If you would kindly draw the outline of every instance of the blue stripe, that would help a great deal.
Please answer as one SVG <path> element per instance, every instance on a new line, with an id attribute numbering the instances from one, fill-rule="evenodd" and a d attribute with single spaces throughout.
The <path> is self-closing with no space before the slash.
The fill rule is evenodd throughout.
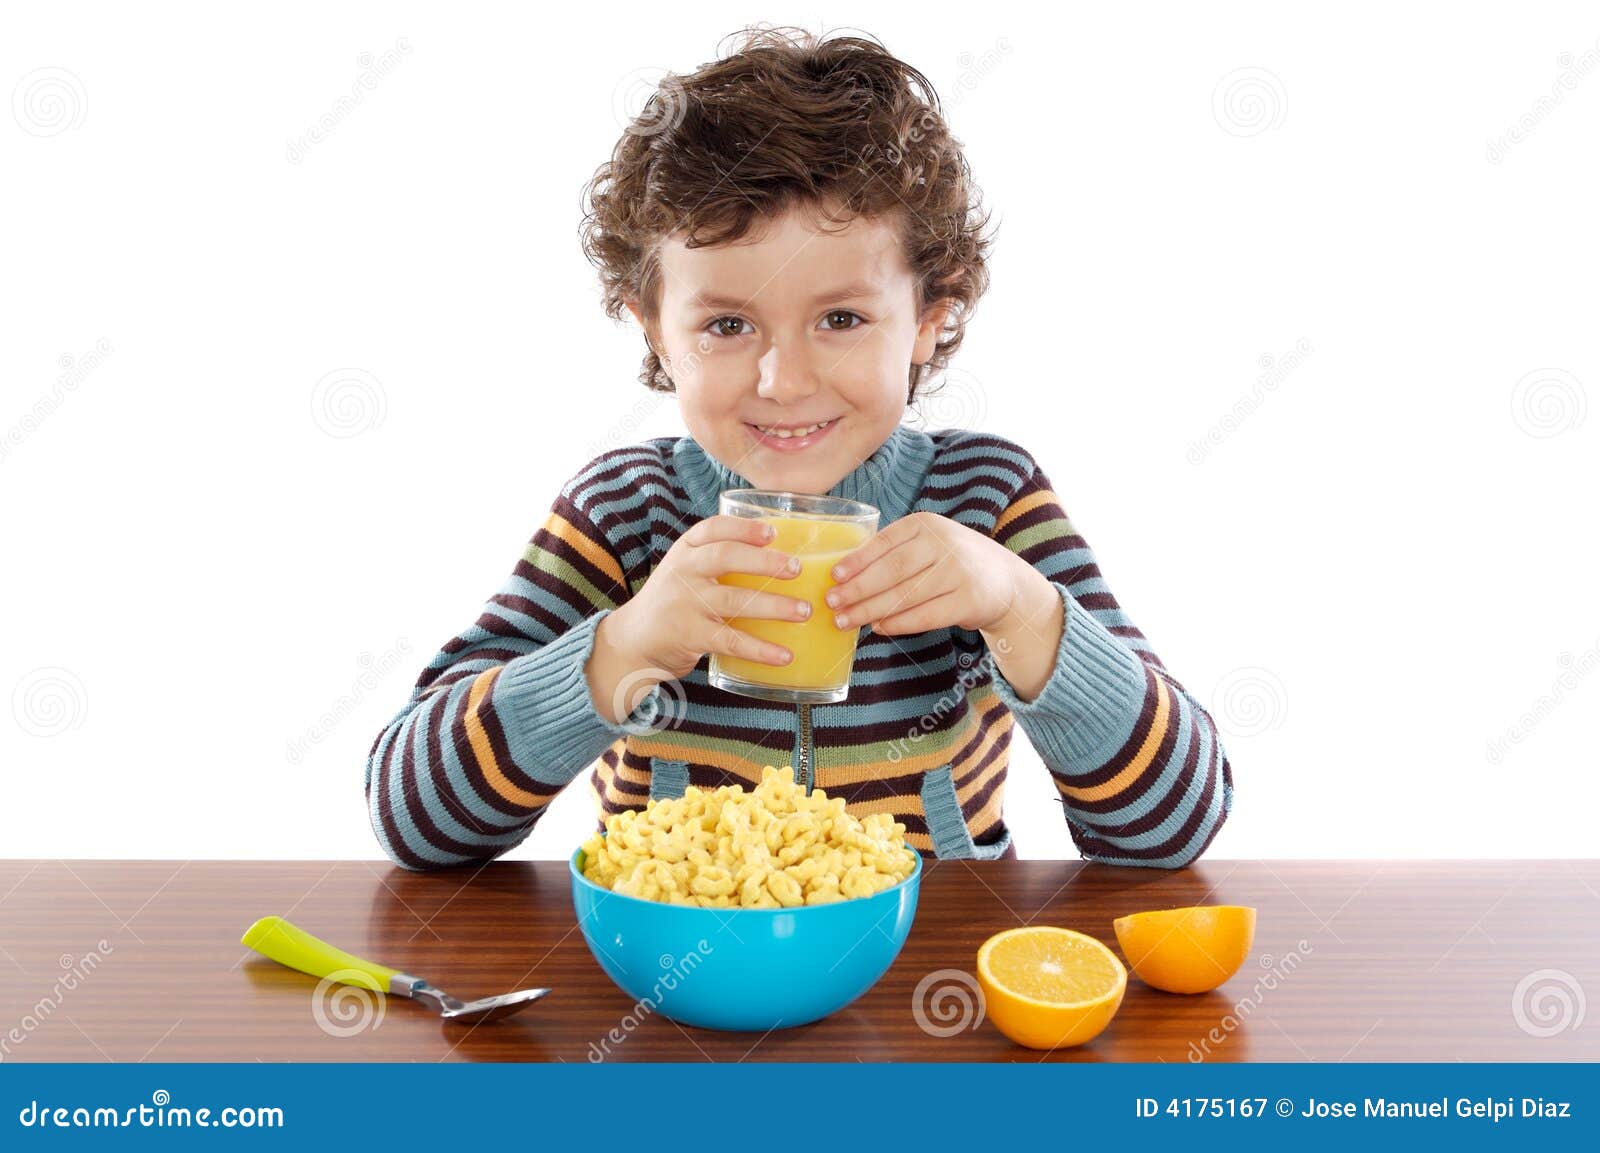
<path id="1" fill-rule="evenodd" d="M 1119 809 L 1104 813 L 1083 813 L 1084 821 L 1100 828 L 1099 835 L 1109 840 L 1118 840 L 1129 848 L 1145 847 L 1170 837 L 1194 809 L 1198 794 L 1189 781 L 1189 796 L 1167 817 L 1165 833 L 1159 827 L 1150 833 L 1124 839 L 1110 837 L 1104 830 L 1133 823 L 1150 812 L 1180 784 L 1179 780 L 1195 729 L 1190 712 L 1189 700 L 1182 694 L 1172 692 L 1177 709 L 1178 738 L 1155 780 L 1144 792 Z M 1202 746 L 1199 766 L 1204 767 L 1208 751 Z M 1203 783 L 1203 774 L 1197 773 L 1195 777 Z"/>
<path id="2" fill-rule="evenodd" d="M 1015 463 L 1020 473 L 1025 477 L 1031 477 L 1036 471 L 1035 461 L 1024 449 L 1004 439 L 988 434 L 970 434 L 963 436 L 956 436 L 944 441 L 936 458 L 938 464 L 957 463 L 985 455 L 992 455 Z M 974 435 L 986 435 L 999 444 L 975 442 Z"/>
<path id="3" fill-rule="evenodd" d="M 587 617 L 568 602 L 518 576 L 509 582 L 508 589 L 514 595 L 533 601 L 561 620 L 565 627 L 561 631 L 574 626 Z M 493 615 L 513 626 L 537 643 L 548 643 L 555 638 L 548 626 L 517 610 L 492 602 L 486 602 L 484 614 Z M 485 638 L 507 639 L 486 630 L 481 630 Z"/>
<path id="4" fill-rule="evenodd" d="M 430 815 L 443 831 L 459 840 L 471 843 L 483 842 L 490 843 L 498 836 L 504 836 L 506 816 L 489 808 L 468 780 L 464 765 L 449 731 L 440 732 L 440 745 L 445 775 L 455 806 L 463 811 L 464 816 L 479 824 L 470 827 L 448 810 L 434 790 L 430 779 L 419 775 L 419 791 Z M 462 686 L 460 694 L 452 693 L 445 706 L 444 718 L 453 717 L 460 706 L 459 697 L 471 692 L 469 681 Z M 426 749 L 419 749 L 416 754 L 419 766 L 426 763 Z"/>
<path id="5" fill-rule="evenodd" d="M 572 502 L 582 507 L 577 497 L 584 494 L 593 478 L 625 461 L 635 462 L 637 467 L 658 474 L 665 481 L 666 472 L 658 442 L 660 438 L 635 445 L 615 448 L 600 454 L 569 481 L 563 490 Z M 604 491 L 611 486 L 629 483 L 636 474 L 628 470 L 609 485 L 595 487 L 596 491 Z"/>
<path id="6" fill-rule="evenodd" d="M 978 477 L 993 478 L 1009 493 L 1016 484 L 1017 480 L 1016 474 L 988 463 L 979 463 L 969 468 L 928 478 L 937 482 L 939 488 L 948 488 L 958 485 L 967 480 Z M 953 499 L 953 503 L 958 503 L 966 497 L 959 494 Z M 949 502 L 953 498 L 942 498 Z"/>

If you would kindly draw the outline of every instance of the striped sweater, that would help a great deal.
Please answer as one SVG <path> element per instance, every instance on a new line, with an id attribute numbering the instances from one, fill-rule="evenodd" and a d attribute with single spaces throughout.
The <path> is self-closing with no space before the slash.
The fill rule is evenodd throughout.
<path id="1" fill-rule="evenodd" d="M 1199 857 L 1232 808 L 1232 773 L 1212 719 L 1164 665 L 1114 597 L 1040 467 L 1021 446 L 994 435 L 953 429 L 925 433 L 903 426 L 830 492 L 879 507 L 882 527 L 913 511 L 932 511 L 990 535 L 1031 563 L 1064 598 L 1064 630 L 1054 669 L 1031 701 L 1017 698 L 976 631 L 950 627 L 902 637 L 862 633 L 845 702 L 811 707 L 814 785 L 844 799 L 853 814 L 889 813 L 906 826 L 908 842 L 926 856 L 989 859 L 1006 853 L 1012 839 L 1002 812 L 1010 740 L 1018 723 L 1048 767 L 1074 843 L 1084 857 L 1109 864 L 1176 868 Z M 365 785 L 371 824 L 386 855 L 409 870 L 490 861 L 525 840 L 554 797 L 587 768 L 598 819 L 695 786 L 758 783 L 764 764 L 798 765 L 796 708 L 728 694 L 707 683 L 707 657 L 686 677 L 658 685 L 618 724 L 601 716 L 590 697 L 584 670 L 598 621 L 637 592 L 679 534 L 716 511 L 721 490 L 751 486 L 688 437 L 665 437 L 602 453 L 565 484 L 511 573 L 471 626 L 446 642 L 422 671 L 405 705 L 376 737 L 366 764 Z"/>

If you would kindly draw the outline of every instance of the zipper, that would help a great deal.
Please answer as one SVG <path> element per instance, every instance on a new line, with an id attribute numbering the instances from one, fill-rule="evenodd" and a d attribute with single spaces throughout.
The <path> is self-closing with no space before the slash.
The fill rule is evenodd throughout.
<path id="1" fill-rule="evenodd" d="M 800 786 L 803 794 L 809 794 L 812 790 L 814 772 L 813 761 L 811 704 L 801 703 L 797 706 L 797 738 L 795 780 Z"/>

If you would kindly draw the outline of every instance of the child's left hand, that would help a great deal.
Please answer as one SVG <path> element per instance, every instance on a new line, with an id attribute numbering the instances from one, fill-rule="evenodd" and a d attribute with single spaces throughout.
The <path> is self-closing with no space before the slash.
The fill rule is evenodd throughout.
<path id="1" fill-rule="evenodd" d="M 897 520 L 837 562 L 830 574 L 839 584 L 824 598 L 835 611 L 835 626 L 852 629 L 869 622 L 881 634 L 910 634 L 948 626 L 984 631 L 1000 625 L 1012 608 L 1029 602 L 1029 582 L 1048 584 L 1042 575 L 1018 555 L 990 537 L 949 518 L 930 512 L 916 512 Z"/>

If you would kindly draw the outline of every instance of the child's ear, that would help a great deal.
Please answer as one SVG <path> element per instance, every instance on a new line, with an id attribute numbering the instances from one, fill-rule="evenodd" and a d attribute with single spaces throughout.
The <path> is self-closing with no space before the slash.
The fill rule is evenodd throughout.
<path id="1" fill-rule="evenodd" d="M 918 329 L 911 362 L 918 365 L 927 363 L 932 356 L 954 304 L 953 300 L 943 299 L 931 303 L 925 308 Z"/>
<path id="2" fill-rule="evenodd" d="M 656 352 L 658 356 L 662 356 L 660 343 L 643 316 L 641 307 L 637 301 L 632 299 L 625 299 L 624 303 L 637 322 L 644 331 L 647 343 L 652 351 Z"/>

